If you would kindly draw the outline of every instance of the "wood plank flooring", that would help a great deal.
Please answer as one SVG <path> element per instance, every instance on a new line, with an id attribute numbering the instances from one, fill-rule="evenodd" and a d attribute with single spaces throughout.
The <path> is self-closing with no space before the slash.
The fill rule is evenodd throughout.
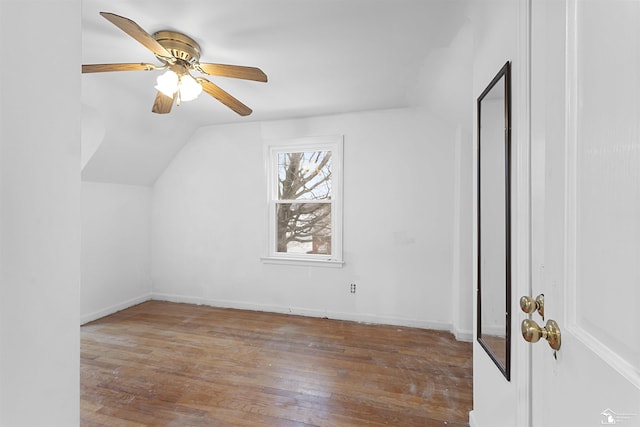
<path id="1" fill-rule="evenodd" d="M 472 367 L 471 344 L 456 341 L 450 333 L 411 328 L 362 324 L 350 322 L 154 301 L 150 301 L 82 326 L 81 334 L 81 425 L 88 426 L 433 426 L 463 427 L 468 425 L 468 413 L 472 407 Z"/>

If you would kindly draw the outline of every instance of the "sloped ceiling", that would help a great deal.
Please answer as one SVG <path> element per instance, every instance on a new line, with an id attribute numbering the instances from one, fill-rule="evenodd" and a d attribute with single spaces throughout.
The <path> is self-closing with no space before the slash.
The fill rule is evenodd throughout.
<path id="1" fill-rule="evenodd" d="M 405 107 L 415 102 L 414 93 L 424 71 L 423 67 L 430 54 L 448 47 L 464 23 L 467 1 L 458 0 L 82 0 L 82 63 L 157 62 L 153 54 L 100 15 L 100 11 L 111 12 L 133 20 L 150 34 L 165 29 L 179 31 L 195 39 L 202 46 L 201 62 L 257 66 L 269 76 L 269 83 L 264 83 L 207 76 L 215 83 L 253 109 L 253 115 L 241 117 L 206 94 L 172 109 L 170 114 L 160 115 L 150 112 L 156 92 L 154 86 L 159 71 L 141 71 L 83 74 L 82 79 L 83 127 L 100 126 L 100 132 L 83 129 L 83 134 L 95 138 L 82 143 L 94 152 L 83 169 L 83 180 L 150 186 L 198 127 L 220 124 L 283 119 L 377 109 Z"/>

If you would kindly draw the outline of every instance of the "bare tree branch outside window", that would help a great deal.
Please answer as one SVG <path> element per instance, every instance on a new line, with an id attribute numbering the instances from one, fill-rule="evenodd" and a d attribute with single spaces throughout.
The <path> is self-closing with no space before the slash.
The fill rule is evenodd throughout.
<path id="1" fill-rule="evenodd" d="M 276 204 L 277 214 L 277 251 L 317 254 L 331 254 L 331 151 L 280 153 L 278 157 L 278 200 Z"/>

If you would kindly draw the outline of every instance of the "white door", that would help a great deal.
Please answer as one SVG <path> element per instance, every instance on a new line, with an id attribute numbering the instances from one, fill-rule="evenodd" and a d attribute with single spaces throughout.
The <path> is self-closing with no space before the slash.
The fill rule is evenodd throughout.
<path id="1" fill-rule="evenodd" d="M 533 427 L 640 426 L 640 0 L 601 0 L 537 1 L 532 1 L 531 135 L 531 220 L 532 297 L 544 293 L 545 315 L 517 313 L 519 320 L 530 318 L 542 326 L 550 319 L 557 321 L 561 332 L 561 348 L 556 354 L 544 340 L 529 345 L 519 336 L 514 337 L 523 345 L 531 346 L 531 418 Z"/>

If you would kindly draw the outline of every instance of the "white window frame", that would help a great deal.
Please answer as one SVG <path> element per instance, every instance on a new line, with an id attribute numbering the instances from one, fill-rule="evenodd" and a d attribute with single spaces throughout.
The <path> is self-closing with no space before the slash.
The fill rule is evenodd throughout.
<path id="1" fill-rule="evenodd" d="M 342 233 L 343 229 L 343 135 L 325 136 L 300 138 L 283 141 L 275 141 L 267 145 L 265 150 L 267 193 L 267 230 L 266 255 L 262 257 L 263 262 L 268 263 L 317 266 L 341 267 L 343 263 Z M 331 255 L 315 254 L 305 254 L 277 252 L 277 239 L 276 202 L 278 198 L 278 155 L 282 153 L 303 152 L 310 152 L 313 151 L 331 151 L 331 200 L 326 202 L 331 204 Z"/>

